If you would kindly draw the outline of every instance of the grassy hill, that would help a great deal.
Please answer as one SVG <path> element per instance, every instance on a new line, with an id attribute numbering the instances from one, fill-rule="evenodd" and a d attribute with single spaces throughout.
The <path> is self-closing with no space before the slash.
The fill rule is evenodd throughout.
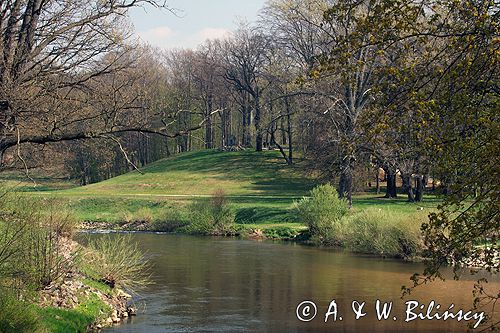
<path id="1" fill-rule="evenodd" d="M 135 171 L 98 183 L 85 186 L 71 186 L 43 179 L 40 186 L 34 189 L 30 182 L 24 181 L 17 189 L 27 195 L 50 196 L 65 202 L 83 220 L 96 222 L 119 223 L 132 220 L 142 220 L 159 219 L 175 210 L 185 210 L 192 201 L 208 198 L 218 189 L 223 189 L 237 213 L 237 222 L 251 226 L 264 224 L 268 227 L 285 223 L 295 228 L 292 204 L 306 194 L 316 184 L 303 171 L 300 164 L 291 167 L 285 164 L 279 153 L 275 151 L 266 151 L 259 153 L 249 150 L 238 152 L 223 152 L 211 150 L 186 153 L 160 160 L 141 169 L 141 173 Z"/>
<path id="2" fill-rule="evenodd" d="M 139 171 L 135 171 L 98 183 L 85 186 L 68 185 L 60 180 L 41 179 L 41 185 L 34 189 L 31 183 L 25 181 L 17 188 L 26 195 L 47 196 L 54 197 L 68 205 L 83 220 L 96 222 L 117 223 L 129 222 L 133 220 L 160 220 L 173 211 L 186 211 L 192 201 L 208 199 L 217 189 L 223 189 L 236 211 L 236 222 L 251 227 L 266 228 L 285 224 L 294 228 L 301 228 L 296 219 L 293 203 L 306 195 L 316 183 L 304 171 L 300 161 L 294 166 L 286 166 L 278 151 L 266 151 L 258 153 L 250 150 L 238 152 L 224 152 L 210 150 L 180 154 L 151 164 Z M 403 197 L 393 200 L 380 199 L 372 193 L 356 195 L 354 199 L 354 208 L 359 209 L 374 206 L 393 211 L 412 212 L 416 210 L 415 205 L 408 204 Z M 426 202 L 420 205 L 429 210 L 436 206 L 437 200 L 427 198 Z M 9 175 L 11 183 L 15 180 L 15 176 Z"/>
<path id="3" fill-rule="evenodd" d="M 221 188 L 230 196 L 265 196 L 300 197 L 307 193 L 313 183 L 301 173 L 299 167 L 288 167 L 276 151 L 267 151 L 259 153 L 253 151 L 225 152 L 211 150 L 191 153 L 186 153 L 158 161 L 149 165 L 141 170 L 142 174 L 136 171 L 95 184 L 64 191 L 67 195 L 75 194 L 80 195 L 153 195 L 176 196 L 204 196 L 211 195 L 216 189 Z"/>

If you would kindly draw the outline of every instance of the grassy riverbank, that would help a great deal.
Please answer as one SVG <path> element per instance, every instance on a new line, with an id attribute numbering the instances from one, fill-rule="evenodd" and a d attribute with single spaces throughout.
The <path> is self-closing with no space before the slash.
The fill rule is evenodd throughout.
<path id="1" fill-rule="evenodd" d="M 79 219 L 85 222 L 82 228 L 91 229 L 141 230 L 209 234 L 226 234 L 279 239 L 308 238 L 308 225 L 298 214 L 296 204 L 319 183 L 307 172 L 304 161 L 297 159 L 293 166 L 288 166 L 277 151 L 256 152 L 249 150 L 234 152 L 223 152 L 215 150 L 209 150 L 181 154 L 152 163 L 139 171 L 135 171 L 98 183 L 80 187 L 58 179 L 42 179 L 39 186 L 35 187 L 29 182 L 18 184 L 17 191 L 28 197 L 50 197 L 65 205 Z M 366 192 L 356 194 L 353 199 L 353 208 L 344 219 L 342 234 L 347 235 L 340 238 L 353 240 L 353 234 L 369 236 L 370 232 L 390 234 L 397 238 L 400 233 L 416 234 L 430 211 L 434 211 L 439 201 L 434 197 L 426 196 L 425 201 L 416 205 L 407 202 L 404 194 L 397 199 L 385 199 L 382 194 Z M 234 215 L 230 227 L 226 226 L 222 229 L 212 230 L 209 225 L 193 227 L 193 211 L 201 208 L 206 219 L 211 219 L 209 211 L 213 193 L 220 190 L 224 191 L 224 200 Z M 362 240 L 356 240 L 350 250 L 387 255 L 386 251 L 378 249 L 379 245 L 359 244 Z M 320 242 L 344 245 L 339 241 L 328 242 L 324 240 Z M 11 176 L 10 183 L 18 181 L 15 176 Z M 366 228 L 358 229 L 360 220 Z"/>
<path id="2" fill-rule="evenodd" d="M 0 187 L 0 333 L 56 333 L 85 332 L 89 327 L 100 328 L 116 323 L 136 312 L 126 304 L 131 296 L 122 290 L 133 291 L 148 283 L 147 263 L 141 251 L 127 238 L 114 239 L 102 237 L 94 241 L 88 241 L 84 238 L 78 237 L 80 244 L 73 239 L 80 222 L 64 205 L 51 198 L 22 196 L 4 187 Z"/>
<path id="3" fill-rule="evenodd" d="M 134 250 L 133 244 L 123 242 L 119 243 L 120 249 L 116 247 L 117 242 L 111 243 L 106 239 L 102 239 L 101 244 L 105 241 L 107 250 L 84 247 L 68 238 L 61 238 L 49 247 L 43 246 L 46 252 L 37 260 L 46 263 L 44 256 L 51 256 L 50 269 L 51 273 L 50 280 L 40 280 L 35 276 L 28 275 L 30 263 L 21 260 L 24 256 L 31 254 L 32 248 L 23 249 L 13 255 L 21 268 L 16 270 L 16 274 L 11 274 L 13 268 L 5 268 L 12 263 L 8 257 L 0 257 L 0 301 L 0 333 L 78 333 L 110 326 L 123 320 L 131 315 L 135 315 L 136 309 L 127 305 L 131 296 L 124 292 L 122 288 L 129 285 L 126 279 L 135 278 L 139 279 L 147 274 L 141 252 L 135 252 L 132 256 L 140 256 L 141 263 L 124 255 L 129 249 Z M 47 242 L 60 236 L 54 233 L 49 238 L 37 239 L 37 241 Z M 0 225 L 0 233 L 4 238 L 7 234 L 5 226 Z M 3 238 L 0 242 L 0 250 L 8 249 Z M 108 282 L 109 276 L 117 277 L 111 286 Z M 124 265 L 120 271 L 116 269 L 119 265 Z M 16 234 L 25 233 L 20 228 Z M 140 269 L 141 273 L 131 272 Z M 8 240 L 11 244 L 17 242 Z"/>
<path id="4" fill-rule="evenodd" d="M 286 166 L 278 151 L 266 151 L 259 153 L 249 150 L 238 152 L 223 152 L 212 150 L 178 155 L 155 162 L 142 169 L 140 173 L 136 171 L 95 184 L 82 187 L 60 180 L 41 179 L 40 185 L 34 188 L 31 182 L 19 183 L 18 190 L 26 195 L 55 197 L 68 205 L 80 219 L 112 228 L 133 227 L 141 223 L 153 226 L 155 221 L 163 221 L 175 214 L 176 216 L 189 214 L 190 205 L 196 201 L 208 200 L 215 190 L 223 189 L 228 200 L 235 212 L 235 223 L 243 228 L 264 230 L 283 226 L 302 231 L 306 227 L 298 218 L 293 204 L 305 195 L 318 183 L 304 171 L 303 162 L 299 158 L 294 166 Z M 417 205 L 407 203 L 403 196 L 399 199 L 384 199 L 374 193 L 364 193 L 354 196 L 354 210 L 362 210 L 375 207 L 385 211 L 411 215 L 417 211 Z M 425 213 L 434 209 L 438 201 L 433 198 L 426 198 L 426 202 L 420 205 Z M 14 184 L 17 180 L 12 177 L 10 183 Z"/>

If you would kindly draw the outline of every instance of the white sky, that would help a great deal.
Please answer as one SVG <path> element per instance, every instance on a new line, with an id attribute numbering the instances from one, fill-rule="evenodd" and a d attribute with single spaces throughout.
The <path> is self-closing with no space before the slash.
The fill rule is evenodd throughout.
<path id="1" fill-rule="evenodd" d="M 237 0 L 168 0 L 168 6 L 179 10 L 179 17 L 167 11 L 162 11 L 152 8 L 133 8 L 129 13 L 137 35 L 144 41 L 152 45 L 166 49 L 179 48 L 194 48 L 208 38 L 220 38 L 236 28 L 237 22 L 243 20 L 251 22 L 257 19 L 258 12 L 264 5 L 267 0 L 249 0 L 245 1 Z"/>

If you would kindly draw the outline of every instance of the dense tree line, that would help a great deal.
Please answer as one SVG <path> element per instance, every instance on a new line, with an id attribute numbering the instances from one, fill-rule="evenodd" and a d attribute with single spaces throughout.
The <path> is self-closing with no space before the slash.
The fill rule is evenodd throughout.
<path id="1" fill-rule="evenodd" d="M 1 78 L 2 133 L 0 151 L 11 153 L 5 160 L 26 164 L 34 145 L 98 138 L 98 144 L 79 142 L 64 145 L 70 173 L 84 184 L 101 180 L 176 153 L 206 148 L 251 147 L 259 151 L 265 148 L 278 148 L 287 164 L 293 164 L 294 150 L 306 155 L 323 177 L 337 180 L 339 193 L 349 199 L 357 184 L 366 182 L 366 170 L 371 168 L 372 179 L 382 168 L 387 182 L 386 198 L 397 197 L 396 180 L 398 173 L 409 201 L 421 201 L 429 176 L 447 191 L 461 176 L 442 172 L 436 167 L 431 145 L 445 126 L 454 125 L 444 109 L 429 111 L 444 92 L 442 88 L 462 56 L 472 54 L 470 50 L 460 49 L 459 38 L 478 36 L 477 25 L 492 23 L 498 9 L 496 2 L 480 1 L 474 3 L 422 1 L 391 1 L 339 2 L 328 0 L 270 0 L 262 10 L 258 22 L 242 25 L 227 39 L 207 41 L 194 50 L 161 51 L 131 43 L 127 38 L 131 32 L 123 29 L 123 13 L 131 6 L 145 5 L 160 6 L 153 1 L 87 2 L 80 7 L 66 2 L 8 1 L 2 3 Z M 493 25 L 490 39 L 477 47 L 494 47 L 496 30 Z M 479 16 L 462 17 L 465 6 L 472 6 Z M 486 76 L 497 66 L 493 63 L 482 65 Z M 497 84 L 487 96 L 498 95 Z M 19 149 L 28 142 L 29 148 Z"/>
<path id="2" fill-rule="evenodd" d="M 337 181 L 339 193 L 350 201 L 357 184 L 366 182 L 366 170 L 370 170 L 372 180 L 379 182 L 378 170 L 383 169 L 387 183 L 386 198 L 395 197 L 398 174 L 409 201 L 421 201 L 429 177 L 447 192 L 464 178 L 456 171 L 442 170 L 437 165 L 435 147 L 438 141 L 449 141 L 448 135 L 457 129 L 467 136 L 471 119 L 455 119 L 453 101 L 475 82 L 484 93 L 478 103 L 494 103 L 498 97 L 498 85 L 495 81 L 498 3 L 489 1 L 465 2 L 443 1 L 388 1 L 270 0 L 262 10 L 258 22 L 243 24 L 226 39 L 207 41 L 194 50 L 161 51 L 134 44 L 127 38 L 131 33 L 123 28 L 125 10 L 132 6 L 148 5 L 166 8 L 152 1 L 85 2 L 79 5 L 62 1 L 13 1 L 2 2 L 1 33 L 1 128 L 0 149 L 4 166 L 10 161 L 29 167 L 34 146 L 57 142 L 70 142 L 62 146 L 67 155 L 67 169 L 84 184 L 101 180 L 172 154 L 199 149 L 251 147 L 259 151 L 268 148 L 278 149 L 287 164 L 293 164 L 295 150 L 309 158 L 311 169 L 316 169 L 324 178 Z M 470 68 L 469 78 L 454 74 Z M 468 6 L 476 16 L 464 14 Z M 492 56 L 483 61 L 485 51 Z"/>

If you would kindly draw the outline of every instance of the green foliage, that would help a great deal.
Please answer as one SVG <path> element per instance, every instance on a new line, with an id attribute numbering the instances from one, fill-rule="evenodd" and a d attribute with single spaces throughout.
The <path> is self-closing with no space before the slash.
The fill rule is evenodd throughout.
<path id="1" fill-rule="evenodd" d="M 69 254 L 64 255 L 60 251 L 60 243 L 63 237 L 71 236 L 78 221 L 74 216 L 61 209 L 61 205 L 53 200 L 29 200 L 23 197 L 19 197 L 7 191 L 0 199 L 1 204 L 3 208 L 0 214 L 0 278 L 16 281 L 23 284 L 26 288 L 41 289 L 59 278 L 68 268 L 71 259 Z"/>
<path id="2" fill-rule="evenodd" d="M 140 224 L 144 223 L 146 224 L 150 224 L 154 221 L 154 216 L 153 212 L 151 208 L 147 206 L 143 206 L 134 212 L 128 211 L 128 210 L 122 213 L 121 220 L 120 222 L 125 224 L 136 223 Z"/>
<path id="3" fill-rule="evenodd" d="M 40 318 L 35 310 L 33 306 L 23 301 L 18 300 L 17 296 L 5 289 L 0 288 L 0 333 L 40 333 L 45 332 L 40 323 Z"/>
<path id="4" fill-rule="evenodd" d="M 110 314 L 111 310 L 109 306 L 106 304 L 95 295 L 92 295 L 85 300 L 84 300 L 74 309 L 42 308 L 38 308 L 37 311 L 42 319 L 43 326 L 45 326 L 47 331 L 53 333 L 75 333 L 86 332 L 89 325 L 95 322 L 99 319 L 103 319 Z"/>
<path id="5" fill-rule="evenodd" d="M 141 207 L 135 214 L 135 220 L 139 222 L 150 223 L 153 221 L 153 214 L 150 208 L 146 207 Z"/>
<path id="6" fill-rule="evenodd" d="M 170 209 L 164 212 L 162 216 L 156 218 L 152 223 L 150 230 L 154 231 L 167 232 L 173 232 L 180 228 L 181 228 L 189 224 L 188 219 L 188 214 L 182 210 L 173 208 L 175 209 Z"/>
<path id="7" fill-rule="evenodd" d="M 98 290 L 105 294 L 111 295 L 113 293 L 113 289 L 108 285 L 102 282 L 89 278 L 84 278 L 81 282 L 88 286 Z"/>
<path id="8" fill-rule="evenodd" d="M 108 307 L 96 296 L 82 303 L 75 310 L 68 310 L 45 308 L 39 308 L 29 302 L 36 300 L 34 290 L 41 289 L 56 280 L 64 273 L 68 271 L 73 258 L 71 254 L 61 253 L 60 243 L 64 237 L 71 237 L 78 222 L 76 218 L 68 212 L 56 200 L 29 200 L 23 197 L 18 197 L 10 191 L 5 190 L 0 197 L 0 254 L 0 282 L 9 288 L 0 289 L 0 332 L 4 333 L 15 332 L 32 332 L 36 333 L 49 332 L 84 332 L 88 326 L 104 313 L 103 309 Z"/>
<path id="9" fill-rule="evenodd" d="M 131 237 L 124 235 L 120 235 L 120 237 L 113 237 L 109 235 L 105 235 L 91 240 L 87 243 L 87 248 L 84 252 L 81 265 L 83 270 L 91 277 L 106 284 L 112 288 L 118 287 L 126 289 L 133 292 L 151 283 L 149 272 L 149 264 L 144 255 L 136 243 L 132 242 Z"/>
<path id="10" fill-rule="evenodd" d="M 294 239 L 299 235 L 299 231 L 293 228 L 286 226 L 281 226 L 279 227 L 275 227 L 264 229 L 264 235 L 269 238 L 289 240 Z"/>
<path id="11" fill-rule="evenodd" d="M 311 197 L 302 199 L 297 205 L 298 210 L 301 221 L 309 226 L 310 240 L 316 243 L 330 245 L 339 245 L 350 249 L 356 252 L 376 254 L 385 256 L 407 258 L 419 255 L 423 249 L 423 243 L 420 228 L 422 224 L 426 219 L 426 212 L 409 214 L 405 212 L 391 212 L 387 209 L 375 208 L 369 208 L 356 212 L 349 212 L 345 199 L 339 199 L 336 190 L 330 185 L 321 185 L 311 191 Z"/>
<path id="12" fill-rule="evenodd" d="M 225 194 L 222 190 L 217 190 L 209 201 L 205 200 L 200 200 L 191 204 L 189 208 L 190 214 L 189 218 L 190 224 L 185 227 L 184 230 L 192 234 L 219 235 L 225 235 L 234 233 L 235 213 L 227 201 Z"/>
<path id="13" fill-rule="evenodd" d="M 423 247 L 423 242 L 420 227 L 427 217 L 423 214 L 415 216 L 410 220 L 406 214 L 394 213 L 379 209 L 368 209 L 347 217 L 345 222 L 346 238 L 345 243 L 346 247 L 356 252 L 375 254 L 392 257 L 409 258 L 414 257 L 422 253 Z"/>
<path id="14" fill-rule="evenodd" d="M 51 204 L 49 212 L 43 215 L 46 222 L 56 234 L 70 239 L 72 238 L 81 221 L 76 215 L 75 213 L 69 210 L 59 203 L 60 204 L 52 205 Z"/>
<path id="15" fill-rule="evenodd" d="M 296 207 L 300 221 L 308 226 L 313 241 L 322 244 L 331 244 L 342 245 L 344 234 L 342 222 L 342 218 L 347 214 L 348 210 L 347 201 L 339 198 L 338 193 L 332 185 L 328 184 L 318 186 L 310 191 L 310 198 L 304 198 L 296 204 Z"/>

